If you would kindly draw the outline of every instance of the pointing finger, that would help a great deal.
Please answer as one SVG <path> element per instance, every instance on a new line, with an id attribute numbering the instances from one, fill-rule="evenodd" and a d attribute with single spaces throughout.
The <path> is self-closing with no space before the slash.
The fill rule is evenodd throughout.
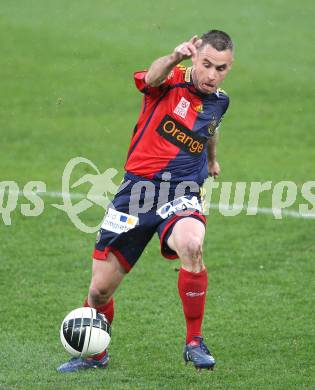
<path id="1" fill-rule="evenodd" d="M 198 48 L 200 47 L 202 43 L 202 39 L 197 39 L 194 43 L 195 47 Z"/>
<path id="2" fill-rule="evenodd" d="M 195 34 L 189 41 L 189 42 L 194 44 L 198 38 L 197 34 L 196 36 Z"/>
<path id="3" fill-rule="evenodd" d="M 187 43 L 187 47 L 192 51 L 196 51 L 196 49 L 195 45 L 191 43 Z"/>
<path id="4" fill-rule="evenodd" d="M 196 56 L 197 52 L 196 47 L 193 45 L 195 44 L 189 43 L 188 46 L 187 46 L 191 53 L 191 54 L 193 57 Z"/>

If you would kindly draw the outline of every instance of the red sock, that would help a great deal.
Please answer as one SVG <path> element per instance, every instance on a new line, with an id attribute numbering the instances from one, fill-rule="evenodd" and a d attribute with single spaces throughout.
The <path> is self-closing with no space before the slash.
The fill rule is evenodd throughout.
<path id="1" fill-rule="evenodd" d="M 93 306 L 97 311 L 105 315 L 111 325 L 114 317 L 114 299 L 111 297 L 109 301 L 105 304 L 103 305 Z M 92 307 L 88 304 L 88 300 L 86 298 L 84 302 L 84 307 Z"/>
<path id="2" fill-rule="evenodd" d="M 203 318 L 208 282 L 208 277 L 206 269 L 198 273 L 190 272 L 182 268 L 180 268 L 178 280 L 178 290 L 182 302 L 186 323 L 187 332 L 186 335 L 186 344 L 190 343 L 197 336 L 201 336 L 201 327 Z"/>
<path id="3" fill-rule="evenodd" d="M 94 307 L 97 311 L 105 315 L 109 322 L 112 323 L 114 316 L 114 300 L 115 299 L 111 298 L 110 299 L 107 303 L 103 305 L 99 305 Z M 106 355 L 107 351 L 105 349 L 105 351 L 97 355 L 94 355 L 93 358 L 95 360 L 100 360 Z M 86 298 L 84 302 L 84 307 L 90 307 Z"/>

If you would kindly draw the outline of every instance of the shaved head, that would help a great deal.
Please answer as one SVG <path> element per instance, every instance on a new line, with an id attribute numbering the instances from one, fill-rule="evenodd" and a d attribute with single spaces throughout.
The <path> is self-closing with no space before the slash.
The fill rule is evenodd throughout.
<path id="1" fill-rule="evenodd" d="M 204 46 L 208 44 L 218 51 L 222 51 L 229 50 L 233 53 L 234 47 L 232 40 L 228 34 L 222 31 L 218 30 L 211 30 L 206 33 L 204 33 L 201 37 L 202 43 L 199 48 L 199 50 Z"/>

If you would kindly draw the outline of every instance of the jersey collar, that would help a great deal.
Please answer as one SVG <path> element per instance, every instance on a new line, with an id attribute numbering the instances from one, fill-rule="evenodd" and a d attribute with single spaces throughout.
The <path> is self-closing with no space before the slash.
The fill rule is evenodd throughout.
<path id="1" fill-rule="evenodd" d="M 185 77 L 184 75 L 185 82 L 190 83 L 192 83 L 192 67 L 188 67 L 186 68 Z"/>

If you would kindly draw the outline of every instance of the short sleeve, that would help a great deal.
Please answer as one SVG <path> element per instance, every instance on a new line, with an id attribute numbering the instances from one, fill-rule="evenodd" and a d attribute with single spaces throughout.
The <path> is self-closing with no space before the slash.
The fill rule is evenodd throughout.
<path id="1" fill-rule="evenodd" d="M 134 81 L 137 88 L 140 92 L 145 93 L 146 89 L 150 88 L 149 87 L 146 83 L 145 80 L 145 76 L 147 72 L 146 70 L 144 71 L 138 71 L 134 73 Z"/>
<path id="2" fill-rule="evenodd" d="M 137 88 L 140 92 L 153 97 L 161 95 L 168 87 L 177 82 L 178 75 L 177 68 L 178 67 L 174 67 L 162 84 L 157 87 L 152 87 L 148 85 L 145 81 L 145 77 L 148 70 L 136 71 L 134 74 L 134 81 Z"/>
<path id="3" fill-rule="evenodd" d="M 229 106 L 229 98 L 227 94 L 222 92 L 222 90 L 218 90 L 217 94 L 218 100 L 218 106 L 216 113 L 212 113 L 208 124 L 208 132 L 210 136 L 211 137 L 215 135 L 219 130 L 223 119 L 226 112 Z"/>

